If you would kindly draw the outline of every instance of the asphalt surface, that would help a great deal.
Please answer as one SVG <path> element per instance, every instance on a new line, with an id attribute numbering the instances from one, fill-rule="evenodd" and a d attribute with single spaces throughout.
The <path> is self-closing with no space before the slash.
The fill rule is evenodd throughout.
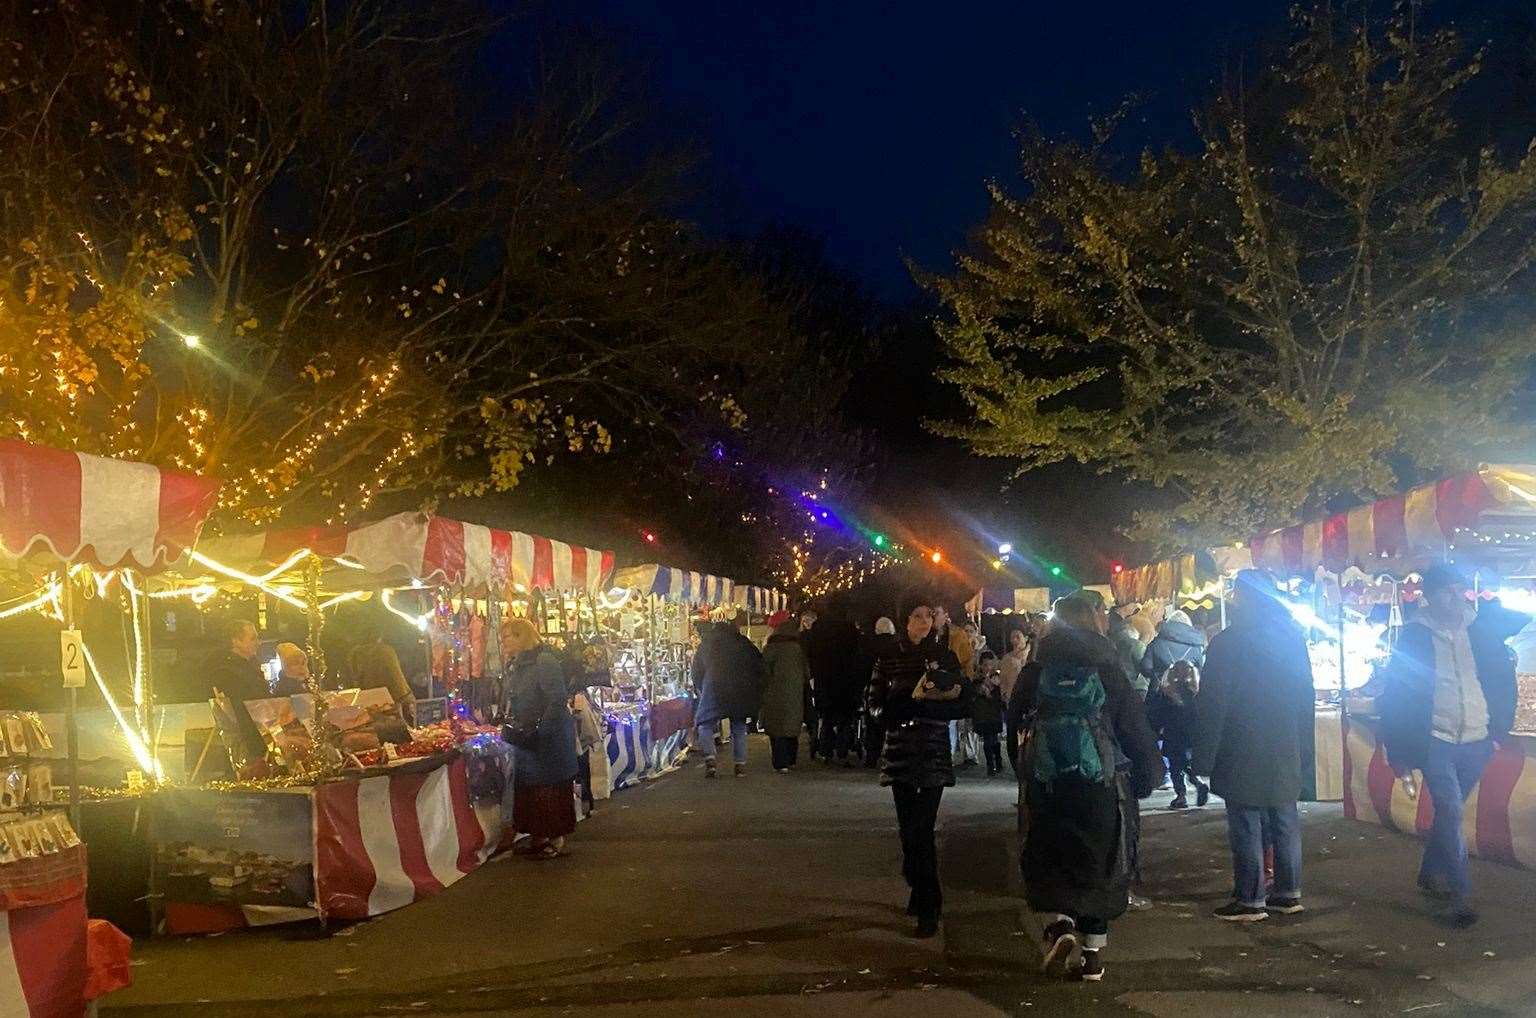
<path id="1" fill-rule="evenodd" d="M 101 1002 L 103 1015 L 242 1016 L 530 1015 L 699 1016 L 1086 1015 L 1519 1015 L 1536 1013 L 1536 874 L 1473 861 L 1482 922 L 1469 932 L 1439 926 L 1413 888 L 1419 846 L 1407 837 L 1343 818 L 1337 805 L 1304 806 L 1305 914 L 1239 928 L 1209 918 L 1231 887 L 1220 807 L 1175 814 L 1149 809 L 1143 832 L 1144 889 L 1155 905 L 1114 924 L 1103 984 L 1070 983 L 1038 974 L 1040 924 L 1020 906 L 1013 782 L 967 776 L 945 795 L 940 824 L 947 921 L 939 939 L 910 938 L 893 807 L 872 772 L 807 766 L 782 777 L 769 769 L 765 743 L 755 740 L 747 778 L 706 781 L 694 766 L 615 796 L 578 828 L 569 857 L 548 863 L 503 856 L 429 901 L 329 934 L 304 926 L 136 943 L 136 985 Z"/>

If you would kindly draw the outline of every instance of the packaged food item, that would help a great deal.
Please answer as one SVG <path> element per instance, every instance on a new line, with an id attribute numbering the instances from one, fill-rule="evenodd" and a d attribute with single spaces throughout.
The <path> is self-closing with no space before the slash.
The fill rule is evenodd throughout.
<path id="1" fill-rule="evenodd" d="M 36 712 L 28 712 L 24 715 L 29 748 L 31 752 L 49 751 L 53 750 L 53 744 L 40 715 Z"/>
<path id="2" fill-rule="evenodd" d="M 27 727 L 21 716 L 15 713 L 6 713 L 4 717 L 3 725 L 6 739 L 11 755 L 28 755 Z"/>
<path id="3" fill-rule="evenodd" d="M 11 810 L 19 809 L 26 801 L 26 772 L 18 766 L 14 766 L 5 773 L 3 780 L 0 780 L 0 809 Z"/>
<path id="4" fill-rule="evenodd" d="M 34 804 L 51 804 L 54 799 L 54 791 L 51 779 L 51 765 L 47 763 L 33 763 L 27 771 L 26 788 L 27 802 Z"/>
<path id="5" fill-rule="evenodd" d="M 33 820 L 27 826 L 42 854 L 57 854 L 61 849 L 57 836 L 52 826 L 42 820 Z"/>
<path id="6" fill-rule="evenodd" d="M 54 829 L 62 848 L 72 848 L 82 843 L 74 831 L 66 815 L 61 813 L 50 814 L 48 819 Z"/>
<path id="7" fill-rule="evenodd" d="M 27 828 L 27 823 L 16 822 L 5 825 L 6 835 L 19 858 L 25 859 L 36 858 L 40 853 L 35 838 Z"/>
<path id="8" fill-rule="evenodd" d="M 3 827 L 0 827 L 0 865 L 17 861 L 20 857 L 8 838 L 5 833 Z"/>

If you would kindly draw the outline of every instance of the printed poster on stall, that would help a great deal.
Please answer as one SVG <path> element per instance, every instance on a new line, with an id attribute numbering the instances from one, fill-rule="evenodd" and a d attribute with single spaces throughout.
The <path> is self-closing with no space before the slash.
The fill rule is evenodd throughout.
<path id="1" fill-rule="evenodd" d="M 305 907 L 314 900 L 313 874 L 312 806 L 308 791 L 239 791 L 165 790 L 154 796 L 155 867 L 167 902 Z"/>

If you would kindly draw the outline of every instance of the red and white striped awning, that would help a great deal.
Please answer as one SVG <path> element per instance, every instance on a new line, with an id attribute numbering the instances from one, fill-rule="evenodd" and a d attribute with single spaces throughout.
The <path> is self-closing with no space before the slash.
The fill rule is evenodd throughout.
<path id="1" fill-rule="evenodd" d="M 1254 565 L 1285 576 L 1311 576 L 1320 566 L 1336 574 L 1354 565 L 1370 572 L 1372 563 L 1446 553 L 1460 531 L 1484 531 L 1501 526 L 1528 529 L 1536 524 L 1536 466 L 1486 465 L 1476 472 L 1455 476 L 1322 519 L 1256 536 L 1250 543 Z"/>
<path id="2" fill-rule="evenodd" d="M 528 589 L 581 590 L 591 592 L 604 591 L 614 568 L 614 554 L 519 532 L 507 531 L 419 513 L 403 513 L 360 527 L 329 527 L 271 531 L 211 539 L 198 544 L 197 551 L 223 564 L 253 572 L 258 565 L 276 566 L 305 548 L 324 558 L 346 560 L 373 577 L 456 587 L 474 592 L 516 584 Z"/>
<path id="3" fill-rule="evenodd" d="M 159 469 L 150 465 L 49 448 L 5 438 L 0 441 L 0 550 L 11 557 L 45 554 L 68 563 L 83 562 L 102 569 L 131 567 L 146 571 L 158 571 L 194 543 L 215 501 L 219 485 L 217 480 Z"/>

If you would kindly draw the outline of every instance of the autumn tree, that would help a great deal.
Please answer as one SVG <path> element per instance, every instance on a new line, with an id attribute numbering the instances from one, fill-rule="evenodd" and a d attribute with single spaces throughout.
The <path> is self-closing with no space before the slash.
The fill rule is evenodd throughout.
<path id="1" fill-rule="evenodd" d="M 1022 191 L 992 185 L 993 212 L 952 276 L 925 278 L 945 305 L 938 331 L 951 361 L 942 374 L 968 402 L 971 419 L 934 425 L 982 454 L 1015 460 L 1020 472 L 1070 459 L 1165 489 L 1158 507 L 1136 514 L 1133 533 L 1165 546 L 1224 540 L 1316 512 L 1337 499 L 1379 495 L 1428 473 L 1468 466 L 1489 450 L 1530 440 L 1533 428 L 1518 396 L 1529 382 L 1536 337 L 1528 311 L 1536 219 L 1536 139 L 1479 119 L 1482 51 L 1469 52 L 1452 29 L 1432 24 L 1421 3 L 1408 1 L 1384 13 L 1356 3 L 1325 4 L 1297 13 L 1293 39 L 1280 57 L 1254 74 L 1239 74 L 1195 116 L 1199 150 L 1169 148 L 1122 159 L 1114 116 L 1096 124 L 1091 141 L 1049 140 L 1032 128 L 1021 133 Z"/>
<path id="2" fill-rule="evenodd" d="M 487 45 L 526 26 L 490 17 L 478 4 L 371 0 L 333 3 L 50 0 L 0 11 L 0 191 L 0 433 L 223 476 L 220 525 L 350 519 L 439 497 L 504 492 L 556 456 L 606 452 L 620 442 L 664 466 L 716 436 L 740 436 L 754 423 L 737 389 L 753 381 L 749 362 L 772 351 L 808 372 L 784 295 L 758 281 L 737 253 L 708 242 L 673 212 L 686 160 L 637 136 L 621 64 L 597 50 L 548 51 L 513 70 L 483 70 Z"/>

